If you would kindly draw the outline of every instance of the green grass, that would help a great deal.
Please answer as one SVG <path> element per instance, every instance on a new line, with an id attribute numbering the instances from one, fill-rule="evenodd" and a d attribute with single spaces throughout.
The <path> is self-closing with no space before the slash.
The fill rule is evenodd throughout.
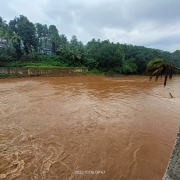
<path id="1" fill-rule="evenodd" d="M 85 67 L 64 67 L 58 66 L 44 65 L 37 65 L 39 66 L 35 65 L 28 65 L 30 66 L 26 66 L 24 67 L 31 68 L 65 68 L 63 69 L 70 68 L 87 68 Z"/>
<path id="2" fill-rule="evenodd" d="M 61 62 L 53 61 L 49 62 L 45 61 L 38 61 L 34 62 L 11 62 L 6 64 L 6 67 L 21 67 L 36 68 L 87 68 L 83 66 L 79 67 L 73 67 L 69 66 L 66 64 Z"/>
<path id="3" fill-rule="evenodd" d="M 23 67 L 34 67 L 47 68 L 62 67 L 64 67 L 64 65 L 58 62 L 54 62 L 48 63 L 50 62 L 45 62 L 41 61 L 43 62 L 33 62 L 25 63 L 27 64 Z"/>
<path id="4" fill-rule="evenodd" d="M 62 67 L 58 67 L 58 66 L 51 66 L 51 65 L 28 65 L 24 67 L 27 67 L 27 68 L 62 68 Z M 63 68 L 64 68 L 64 67 Z"/>
<path id="5" fill-rule="evenodd" d="M 101 71 L 96 69 L 91 69 L 93 70 L 89 70 L 88 72 L 83 72 L 81 73 L 85 75 L 92 74 L 96 74 L 99 75 L 97 74 L 102 75 L 105 73 Z"/>

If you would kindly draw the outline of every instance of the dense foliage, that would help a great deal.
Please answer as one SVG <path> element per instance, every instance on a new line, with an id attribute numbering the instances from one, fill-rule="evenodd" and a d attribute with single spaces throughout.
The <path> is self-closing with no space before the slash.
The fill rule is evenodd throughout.
<path id="1" fill-rule="evenodd" d="M 16 17 L 7 24 L 0 16 L 0 66 L 53 66 L 67 67 L 69 66 L 80 67 L 85 66 L 94 72 L 113 72 L 127 74 L 142 74 L 146 72 L 147 65 L 152 66 L 148 62 L 153 59 L 158 58 L 160 59 L 156 59 L 157 64 L 152 62 L 157 65 L 163 58 L 164 62 L 172 64 L 176 66 L 180 66 L 180 49 L 172 53 L 156 49 L 148 48 L 141 46 L 135 46 L 126 44 L 114 43 L 104 39 L 104 41 L 93 39 L 84 45 L 81 41 L 80 42 L 74 34 L 69 41 L 64 34 L 59 34 L 58 30 L 55 25 L 50 25 L 49 28 L 46 24 L 36 23 L 34 24 L 28 20 L 28 18 L 22 15 L 20 17 Z"/>

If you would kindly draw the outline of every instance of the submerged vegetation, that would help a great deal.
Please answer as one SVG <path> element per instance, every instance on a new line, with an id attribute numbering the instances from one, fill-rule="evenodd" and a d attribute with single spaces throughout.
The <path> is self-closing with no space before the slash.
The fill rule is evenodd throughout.
<path id="1" fill-rule="evenodd" d="M 34 24 L 28 20 L 29 19 L 22 15 L 15 18 L 8 23 L 0 16 L 0 66 L 17 67 L 88 67 L 90 72 L 99 74 L 104 72 L 109 73 L 132 74 L 142 74 L 146 73 L 146 68 L 148 65 L 148 71 L 153 71 L 154 74 L 160 74 L 166 72 L 171 73 L 172 65 L 176 66 L 180 66 L 180 49 L 172 53 L 157 49 L 147 48 L 143 46 L 136 46 L 128 44 L 123 44 L 111 42 L 107 40 L 93 39 L 85 44 L 78 40 L 74 34 L 70 40 L 63 34 L 59 34 L 58 30 L 55 25 L 50 25 L 49 28 L 46 24 L 36 23 Z M 179 72 L 174 70 L 174 73 Z M 151 61 L 152 59 L 156 60 Z"/>

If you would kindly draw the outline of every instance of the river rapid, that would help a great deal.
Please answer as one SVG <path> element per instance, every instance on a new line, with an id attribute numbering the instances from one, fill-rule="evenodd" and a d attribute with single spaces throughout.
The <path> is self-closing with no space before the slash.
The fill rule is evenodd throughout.
<path id="1" fill-rule="evenodd" d="M 168 80 L 166 88 L 163 87 L 163 80 L 154 83 L 154 79 L 150 82 L 148 76 L 137 76 L 119 77 L 115 78 L 100 76 L 77 76 L 73 77 L 40 77 L 8 79 L 0 79 L 0 179 L 33 180 L 139 180 L 161 180 L 166 169 L 175 140 L 180 120 L 180 77 L 175 77 L 170 81 Z M 175 98 L 170 98 L 169 91 L 173 96 Z"/>

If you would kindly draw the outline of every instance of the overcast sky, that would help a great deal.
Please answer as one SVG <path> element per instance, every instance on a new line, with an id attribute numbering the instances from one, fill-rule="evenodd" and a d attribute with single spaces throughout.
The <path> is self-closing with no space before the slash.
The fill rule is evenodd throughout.
<path id="1" fill-rule="evenodd" d="M 0 16 L 4 18 L 8 22 L 16 16 L 23 15 L 27 17 L 32 22 L 38 22 L 49 25 L 56 25 L 59 31 L 59 34 L 65 34 L 70 39 L 72 35 L 76 35 L 78 39 L 85 43 L 94 38 L 102 40 L 109 39 L 110 41 L 144 46 L 173 52 L 178 49 L 180 51 L 180 0 L 27 0 L 0 0 Z"/>

